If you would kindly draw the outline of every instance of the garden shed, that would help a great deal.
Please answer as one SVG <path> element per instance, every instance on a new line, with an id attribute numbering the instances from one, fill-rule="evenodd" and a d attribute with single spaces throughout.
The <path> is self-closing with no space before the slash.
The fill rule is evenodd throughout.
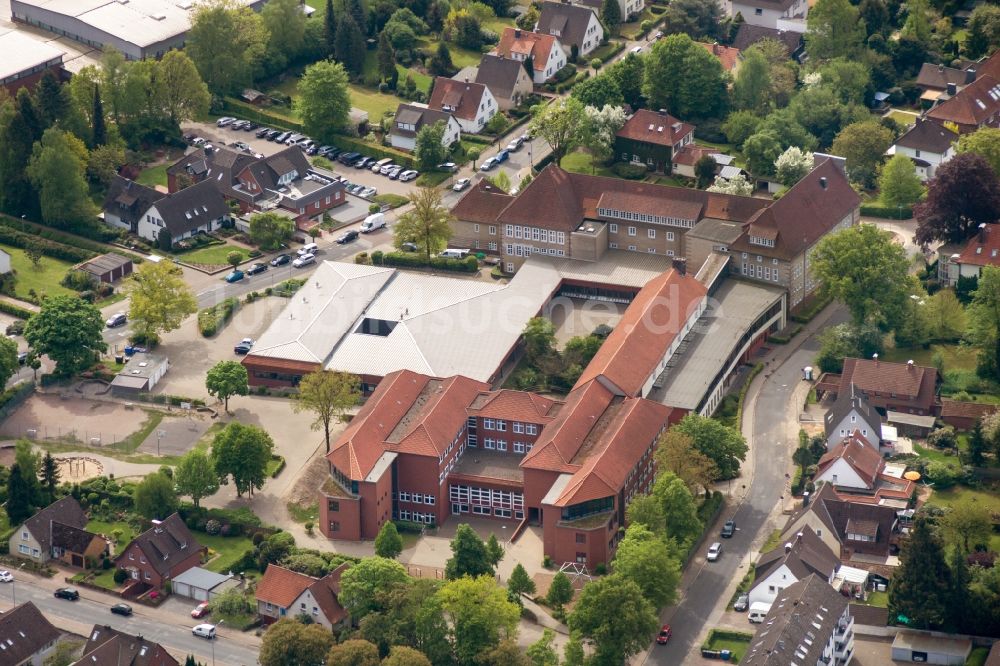
<path id="1" fill-rule="evenodd" d="M 175 595 L 186 597 L 199 601 L 209 601 L 227 590 L 240 585 L 240 580 L 229 574 L 221 574 L 199 567 L 192 567 L 174 578 L 172 584 L 172 590 Z"/>
<path id="2" fill-rule="evenodd" d="M 972 650 L 972 643 L 970 639 L 953 638 L 927 632 L 898 632 L 892 644 L 891 655 L 893 661 L 963 666 Z"/>
<path id="3" fill-rule="evenodd" d="M 114 253 L 107 253 L 81 263 L 76 268 L 90 275 L 100 282 L 110 283 L 130 275 L 134 268 L 132 260 L 122 255 Z"/>

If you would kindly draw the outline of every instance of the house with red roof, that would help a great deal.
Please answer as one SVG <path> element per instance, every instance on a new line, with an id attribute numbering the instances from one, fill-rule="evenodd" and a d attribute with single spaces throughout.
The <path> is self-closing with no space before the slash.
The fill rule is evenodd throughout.
<path id="1" fill-rule="evenodd" d="M 522 63 L 531 60 L 532 79 L 535 84 L 544 84 L 567 64 L 567 56 L 558 37 L 551 34 L 544 34 L 511 27 L 506 27 L 500 37 L 500 41 L 492 54 Z"/>
<path id="2" fill-rule="evenodd" d="M 284 618 L 295 618 L 301 615 L 309 617 L 313 623 L 332 629 L 345 621 L 349 615 L 339 602 L 340 576 L 350 566 L 345 562 L 322 578 L 313 577 L 273 564 L 269 564 L 255 591 L 258 615 L 266 622 L 272 622 Z"/>
<path id="3" fill-rule="evenodd" d="M 741 53 L 739 49 L 731 46 L 722 45 L 717 42 L 712 43 L 702 42 L 696 42 L 718 60 L 726 72 L 735 75 L 739 67 L 741 60 Z"/>
<path id="4" fill-rule="evenodd" d="M 979 278 L 984 266 L 1000 266 L 1000 224 L 988 224 L 984 223 L 979 225 L 976 234 L 967 240 L 965 244 L 956 252 L 949 254 L 945 252 L 939 258 L 939 268 L 938 275 L 944 284 L 951 286 L 955 286 L 960 278 Z"/>
<path id="5" fill-rule="evenodd" d="M 614 154 L 619 160 L 631 163 L 646 165 L 650 171 L 671 173 L 673 169 L 673 158 L 686 146 L 693 143 L 695 126 L 680 121 L 664 111 L 658 112 L 644 109 L 640 109 L 633 114 L 616 134 L 614 144 Z"/>
<path id="6" fill-rule="evenodd" d="M 499 110 L 497 102 L 490 90 L 485 85 L 471 81 L 459 81 L 445 77 L 436 77 L 434 87 L 427 105 L 429 109 L 452 115 L 464 133 L 478 134 Z"/>
<path id="7" fill-rule="evenodd" d="M 957 91 L 954 95 L 938 103 L 925 114 L 927 118 L 936 121 L 961 134 L 971 133 L 982 127 L 1000 127 L 1000 79 L 990 74 L 980 73 L 974 82 Z"/>
<path id="8" fill-rule="evenodd" d="M 839 498 L 855 502 L 879 504 L 893 503 L 897 506 L 907 506 L 914 492 L 915 483 L 903 477 L 901 467 L 897 473 L 890 473 L 876 443 L 872 442 L 856 431 L 849 437 L 844 439 L 822 456 L 817 465 L 817 473 L 813 480 L 817 483 L 822 481 L 830 484 Z"/>
<path id="9" fill-rule="evenodd" d="M 915 365 L 912 361 L 901 363 L 882 361 L 876 357 L 869 359 L 845 358 L 841 374 L 823 374 L 816 383 L 817 391 L 824 394 L 839 395 L 858 394 L 881 413 L 890 412 L 921 416 L 934 415 L 938 409 L 938 391 L 939 375 L 935 368 Z"/>

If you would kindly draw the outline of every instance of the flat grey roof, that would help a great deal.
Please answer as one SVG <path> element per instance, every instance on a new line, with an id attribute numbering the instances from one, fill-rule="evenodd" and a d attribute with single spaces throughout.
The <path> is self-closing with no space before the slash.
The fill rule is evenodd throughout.
<path id="1" fill-rule="evenodd" d="M 935 421 L 934 415 L 924 416 L 905 413 L 891 410 L 887 410 L 887 421 L 890 423 L 898 423 L 920 427 L 929 428 L 933 428 Z"/>
<path id="2" fill-rule="evenodd" d="M 167 360 L 164 358 L 142 353 L 136 353 L 128 361 L 123 369 L 116 377 L 115 381 L 122 377 L 147 379 Z"/>
<path id="3" fill-rule="evenodd" d="M 740 339 L 763 313 L 783 296 L 783 289 L 730 279 L 709 299 L 709 308 L 685 339 L 686 351 L 674 353 L 679 362 L 666 371 L 662 388 L 654 394 L 658 401 L 675 407 L 696 410 L 710 388 L 715 377 L 723 368 Z"/>
<path id="4" fill-rule="evenodd" d="M 543 268 L 554 273 L 564 279 L 593 284 L 602 284 L 632 287 L 639 289 L 654 278 L 672 268 L 672 259 L 664 255 L 641 253 L 623 250 L 608 250 L 599 261 L 592 262 L 566 258 L 556 258 L 534 254 L 526 260 L 522 270 L 526 267 Z"/>
<path id="5" fill-rule="evenodd" d="M 742 225 L 736 222 L 712 218 L 704 218 L 691 229 L 687 232 L 687 236 L 711 240 L 728 244 L 733 242 L 743 233 Z"/>
<path id="6" fill-rule="evenodd" d="M 892 644 L 893 649 L 905 649 L 924 652 L 942 653 L 967 658 L 972 648 L 972 643 L 970 639 L 964 639 L 939 636 L 933 636 L 902 631 L 897 633 Z"/>
<path id="7" fill-rule="evenodd" d="M 223 574 L 210 571 L 200 567 L 194 567 L 173 578 L 173 584 L 187 584 L 200 589 L 209 590 L 230 579 L 230 576 Z"/>
<path id="8" fill-rule="evenodd" d="M 10 77 L 54 61 L 61 62 L 65 54 L 63 50 L 55 47 L 48 43 L 40 41 L 18 31 L 10 31 L 0 35 L 0 80 Z"/>

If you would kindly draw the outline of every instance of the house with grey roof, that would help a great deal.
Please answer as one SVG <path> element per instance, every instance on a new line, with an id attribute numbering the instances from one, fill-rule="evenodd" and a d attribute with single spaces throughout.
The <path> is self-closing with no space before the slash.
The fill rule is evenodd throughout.
<path id="1" fill-rule="evenodd" d="M 868 441 L 872 443 L 878 443 L 881 437 L 881 418 L 878 412 L 860 392 L 851 392 L 840 396 L 825 415 L 824 422 L 825 433 L 827 440 L 827 450 L 831 449 L 844 440 L 850 438 L 855 432 L 859 432 Z"/>
<path id="2" fill-rule="evenodd" d="M 166 196 L 166 194 L 123 177 L 119 175 L 115 175 L 109 186 L 102 208 L 105 223 L 113 227 L 122 229 L 137 234 L 139 221 L 152 204 Z"/>
<path id="3" fill-rule="evenodd" d="M 813 574 L 791 585 L 779 594 L 764 621 L 758 628 L 749 648 L 740 663 L 745 666 L 787 666 L 794 663 L 803 666 L 846 666 L 854 657 L 854 619 L 850 611 L 849 601 L 819 576 Z"/>
<path id="4" fill-rule="evenodd" d="M 528 74 L 521 62 L 486 53 L 482 58 L 472 80 L 486 86 L 494 96 L 501 110 L 508 110 L 519 105 L 533 90 L 532 78 Z M 455 78 L 460 80 L 461 71 Z"/>
<path id="5" fill-rule="evenodd" d="M 137 225 L 137 235 L 152 243 L 158 243 L 162 232 L 166 231 L 172 244 L 197 234 L 210 232 L 219 228 L 230 217 L 230 209 L 223 196 L 211 180 L 205 180 L 172 194 L 167 195 L 150 206 L 140 218 Z"/>
<path id="6" fill-rule="evenodd" d="M 958 133 L 933 120 L 918 119 L 913 127 L 897 139 L 886 153 L 890 155 L 901 154 L 909 157 L 914 164 L 918 176 L 925 181 L 933 177 L 938 167 L 956 155 L 955 146 L 959 137 Z"/>
<path id="7" fill-rule="evenodd" d="M 81 658 L 73 666 L 180 666 L 180 663 L 159 644 L 149 640 L 140 635 L 132 635 L 106 625 L 95 625 L 90 633 Z"/>
<path id="8" fill-rule="evenodd" d="M 555 36 L 563 47 L 567 56 L 571 56 L 575 48 L 577 58 L 583 58 L 596 49 L 604 39 L 605 30 L 596 13 L 590 8 L 583 6 L 566 4 L 559 2 L 546 1 L 542 3 L 541 12 L 534 32 Z"/>
<path id="9" fill-rule="evenodd" d="M 422 128 L 442 121 L 445 125 L 445 129 L 442 139 L 442 144 L 445 148 L 449 148 L 460 139 L 461 126 L 451 113 L 428 108 L 424 105 L 401 103 L 397 108 L 389 134 L 390 143 L 393 147 L 403 150 L 411 151 L 415 149 L 416 136 Z"/>
<path id="10" fill-rule="evenodd" d="M 78 502 L 72 496 L 67 496 L 38 511 L 10 535 L 8 546 L 10 555 L 40 563 L 58 559 L 68 565 L 83 568 L 89 561 L 95 561 L 108 551 L 107 541 L 85 529 L 88 519 Z"/>
<path id="11" fill-rule="evenodd" d="M 33 603 L 29 601 L 0 614 L 0 663 L 9 666 L 41 666 L 52 652 L 61 634 L 46 618 Z"/>
<path id="12" fill-rule="evenodd" d="M 841 563 L 838 556 L 821 540 L 811 528 L 805 526 L 801 531 L 795 534 L 793 538 L 767 553 L 762 554 L 755 566 L 755 576 L 754 583 L 749 592 L 749 600 L 751 604 L 758 603 L 772 604 L 784 589 L 812 574 L 819 577 L 830 584 Z"/>

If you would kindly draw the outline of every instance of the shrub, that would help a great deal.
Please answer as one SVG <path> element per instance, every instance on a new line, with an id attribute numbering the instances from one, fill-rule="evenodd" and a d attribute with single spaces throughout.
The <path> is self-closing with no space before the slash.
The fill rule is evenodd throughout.
<path id="1" fill-rule="evenodd" d="M 124 583 L 128 577 L 127 572 L 123 569 L 117 569 L 113 575 L 113 579 L 116 584 L 120 585 Z"/>
<path id="2" fill-rule="evenodd" d="M 214 335 L 228 322 L 239 305 L 239 300 L 235 298 L 228 298 L 216 305 L 199 311 L 198 316 L 198 325 L 200 333 L 205 337 L 210 337 Z"/>
<path id="3" fill-rule="evenodd" d="M 221 528 L 221 524 L 216 519 L 211 519 L 206 521 L 204 528 L 205 532 L 210 535 L 215 535 L 219 534 Z"/>
<path id="4" fill-rule="evenodd" d="M 646 165 L 618 162 L 613 165 L 612 170 L 616 175 L 622 178 L 636 180 L 644 178 L 646 174 L 647 169 Z"/>
<path id="5" fill-rule="evenodd" d="M 306 522 L 304 525 L 306 532 L 309 536 L 313 536 L 314 523 L 312 522 Z"/>
<path id="6" fill-rule="evenodd" d="M 601 59 L 599 58 L 595 58 L 593 59 L 592 59 L 590 64 L 593 69 L 598 70 L 602 67 L 603 63 Z"/>

